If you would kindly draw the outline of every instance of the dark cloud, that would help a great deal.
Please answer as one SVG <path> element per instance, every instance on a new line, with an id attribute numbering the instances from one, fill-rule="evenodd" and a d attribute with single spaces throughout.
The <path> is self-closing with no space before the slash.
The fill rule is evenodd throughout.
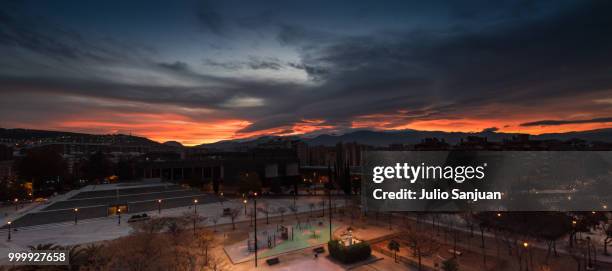
<path id="1" fill-rule="evenodd" d="M 283 66 L 280 61 L 276 58 L 261 59 L 255 57 L 251 57 L 247 63 L 244 63 L 251 69 L 256 70 L 263 69 L 276 70 L 280 70 Z"/>
<path id="2" fill-rule="evenodd" d="M 612 117 L 607 117 L 605 118 L 596 118 L 592 119 L 576 120 L 544 120 L 532 122 L 524 123 L 520 124 L 520 126 L 555 126 L 559 125 L 576 124 L 600 123 L 612 123 Z"/>
<path id="3" fill-rule="evenodd" d="M 189 70 L 189 66 L 187 63 L 179 61 L 175 61 L 174 63 L 158 63 L 159 66 L 170 70 L 177 71 L 187 71 Z"/>
<path id="4" fill-rule="evenodd" d="M 203 28 L 213 33 L 221 36 L 225 36 L 228 29 L 226 20 L 211 4 L 206 1 L 202 1 L 196 11 L 196 16 L 200 23 Z"/>
<path id="5" fill-rule="evenodd" d="M 486 128 L 481 131 L 483 133 L 491 132 L 495 132 L 499 130 L 499 128 L 495 127 L 488 127 L 490 128 Z"/>
<path id="6" fill-rule="evenodd" d="M 496 8 L 494 4 L 452 8 L 451 17 L 422 23 L 423 27 L 402 27 L 386 22 L 365 31 L 345 31 L 326 27 L 317 20 L 302 24 L 290 17 L 272 20 L 264 16 L 229 16 L 208 3 L 202 4 L 196 11 L 199 26 L 220 36 L 228 35 L 236 24 L 231 18 L 240 17 L 238 24 L 274 37 L 281 49 L 297 54 L 286 60 L 284 51 L 274 56 L 276 48 L 260 48 L 261 44 L 235 38 L 245 47 L 252 45 L 255 49 L 243 54 L 233 54 L 232 49 L 221 58 L 209 53 L 199 57 L 209 69 L 232 71 L 304 71 L 310 80 L 306 83 L 210 75 L 198 70 L 202 64 L 190 62 L 184 57 L 157 59 L 154 53 L 141 47 L 90 37 L 69 29 L 0 10 L 0 52 L 24 51 L 37 55 L 41 62 L 32 64 L 12 55 L 0 61 L 0 88 L 5 96 L 9 93 L 37 93 L 149 104 L 153 107 L 170 106 L 184 107 L 188 112 L 206 109 L 213 112 L 188 115 L 195 119 L 209 119 L 212 115 L 249 121 L 253 123 L 238 132 L 249 133 L 276 128 L 286 128 L 305 119 L 317 119 L 337 129 L 350 129 L 354 120 L 371 121 L 387 128 L 424 120 L 481 118 L 550 112 L 570 114 L 600 110 L 607 116 L 606 105 L 591 106 L 594 99 L 612 97 L 612 79 L 610 72 L 612 37 L 612 3 L 604 1 L 575 2 L 569 7 L 543 8 L 541 3 L 522 5 L 505 3 L 513 8 Z M 591 120 L 573 121 L 546 120 L 521 124 L 527 126 L 610 122 L 609 117 Z M 263 106 L 241 107 L 243 101 L 260 101 Z M 43 105 L 36 103 L 38 112 L 44 111 Z M 57 109 L 66 100 L 57 100 Z M 47 57 L 57 62 L 44 62 Z M 498 131 L 494 126 L 486 131 Z M 212 43 L 210 35 L 204 39 Z"/>
<path id="7" fill-rule="evenodd" d="M 612 87 L 612 79 L 609 75 L 609 64 L 612 60 L 612 56 L 608 53 L 612 45 L 612 18 L 606 10 L 612 8 L 611 2 L 589 2 L 545 16 L 527 16 L 483 26 L 478 29 L 459 29 L 444 32 L 400 31 L 374 33 L 368 36 L 333 37 L 297 27 L 282 27 L 278 40 L 301 49 L 303 65 L 327 71 L 321 78 L 324 83 L 310 92 L 293 111 L 304 116 L 334 120 L 352 119 L 356 116 L 408 109 L 428 109 L 432 112 L 427 119 L 469 117 L 467 113 L 483 106 L 494 104 L 501 104 L 526 107 L 533 112 L 542 112 L 535 104 L 548 104 L 568 98 L 584 99 L 590 95 L 608 96 Z M 266 128 L 267 119 L 259 119 L 254 127 Z M 272 109 L 275 120 L 283 114 L 279 111 Z M 491 117 L 484 113 L 481 117 Z"/>
<path id="8" fill-rule="evenodd" d="M 282 61 L 277 58 L 271 57 L 260 57 L 250 56 L 247 61 L 230 61 L 220 62 L 209 59 L 204 59 L 204 65 L 229 70 L 263 70 L 280 70 L 287 67 L 304 70 L 308 67 L 290 62 L 286 63 Z"/>

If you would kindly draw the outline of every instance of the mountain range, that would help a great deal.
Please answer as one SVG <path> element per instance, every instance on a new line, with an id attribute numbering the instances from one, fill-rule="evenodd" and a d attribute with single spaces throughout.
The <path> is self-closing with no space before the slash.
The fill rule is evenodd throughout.
<path id="1" fill-rule="evenodd" d="M 293 140 L 300 140 L 312 146 L 332 146 L 340 142 L 354 142 L 374 146 L 387 146 L 391 144 L 416 144 L 427 138 L 435 138 L 442 139 L 452 145 L 469 136 L 485 137 L 490 141 L 500 142 L 505 139 L 509 139 L 519 134 L 487 131 L 471 133 L 459 132 L 427 131 L 412 130 L 388 131 L 359 130 L 339 135 L 324 134 L 315 136 L 304 135 L 300 136 L 264 136 L 256 138 L 231 140 L 227 140 L 195 146 L 205 148 L 224 150 L 244 149 L 276 141 L 280 144 Z M 52 139 L 64 140 L 77 139 L 87 141 L 99 141 L 144 144 L 162 144 L 143 137 L 128 135 L 96 135 L 81 133 L 24 129 L 8 129 L 0 128 L 0 139 L 27 140 Z M 530 138 L 536 140 L 544 140 L 555 139 L 564 141 L 576 138 L 592 142 L 607 142 L 612 143 L 612 128 L 574 132 L 531 135 Z M 174 141 L 162 143 L 166 146 L 182 147 L 181 143 Z"/>
<path id="2" fill-rule="evenodd" d="M 361 130 L 338 135 L 333 135 L 325 134 L 312 137 L 304 136 L 279 137 L 275 136 L 267 136 L 246 140 L 227 140 L 209 144 L 198 145 L 201 147 L 220 149 L 235 149 L 239 148 L 252 147 L 275 140 L 301 140 L 310 145 L 315 146 L 319 145 L 326 146 L 332 146 L 340 142 L 354 142 L 374 146 L 387 146 L 391 144 L 415 144 L 419 143 L 426 138 L 434 138 L 442 139 L 451 144 L 457 144 L 460 140 L 470 136 L 486 137 L 490 141 L 495 141 L 499 142 L 505 139 L 509 139 L 520 134 L 514 133 L 502 133 L 489 131 L 472 133 L 458 132 L 428 131 L 411 130 L 391 131 L 381 131 Z M 600 141 L 603 142 L 612 142 L 612 128 L 602 129 L 576 132 L 560 133 L 554 133 L 535 135 L 531 135 L 530 138 L 536 140 L 544 140 L 555 139 L 564 141 L 576 138 L 592 142 Z"/>

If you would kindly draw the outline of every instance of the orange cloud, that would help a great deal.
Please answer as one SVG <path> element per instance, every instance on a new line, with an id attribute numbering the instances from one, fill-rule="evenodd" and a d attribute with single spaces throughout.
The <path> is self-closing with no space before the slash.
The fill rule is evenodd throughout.
<path id="1" fill-rule="evenodd" d="M 210 143 L 226 139 L 234 138 L 237 131 L 251 124 L 250 122 L 244 120 L 230 119 L 222 119 L 206 121 L 197 121 L 181 115 L 173 114 L 143 114 L 139 113 L 129 114 L 124 113 L 105 118 L 101 117 L 95 118 L 88 118 L 62 121 L 54 125 L 54 129 L 69 130 L 88 131 L 98 133 L 129 133 L 134 135 L 143 136 L 159 142 L 171 141 L 171 140 L 180 142 L 186 145 L 196 145 L 204 143 Z"/>

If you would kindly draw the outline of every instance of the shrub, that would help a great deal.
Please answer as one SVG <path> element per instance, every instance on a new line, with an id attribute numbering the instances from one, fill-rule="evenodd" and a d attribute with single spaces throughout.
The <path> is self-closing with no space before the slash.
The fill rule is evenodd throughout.
<path id="1" fill-rule="evenodd" d="M 348 264 L 364 260 L 370 257 L 371 253 L 371 248 L 369 244 L 364 242 L 357 243 L 350 246 L 344 246 L 340 241 L 336 240 L 332 240 L 328 242 L 329 253 L 332 257 L 337 260 L 343 263 Z"/>
<path id="2" fill-rule="evenodd" d="M 458 271 L 459 269 L 458 264 L 455 259 L 448 259 L 442 263 L 442 270 L 447 271 Z"/>

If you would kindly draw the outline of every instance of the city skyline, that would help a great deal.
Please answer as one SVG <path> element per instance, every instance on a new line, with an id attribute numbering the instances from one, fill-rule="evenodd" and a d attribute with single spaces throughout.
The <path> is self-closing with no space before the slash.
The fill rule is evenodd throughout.
<path id="1" fill-rule="evenodd" d="M 611 76 L 612 20 L 608 13 L 612 4 L 602 1 L 498 2 L 476 1 L 461 5 L 443 1 L 430 3 L 300 2 L 233 3 L 229 2 L 121 2 L 85 3 L 73 1 L 36 2 L 32 1 L 8 1 L 0 5 L 0 66 L 0 126 L 103 134 L 114 133 L 134 134 L 162 142 L 173 140 L 189 145 L 264 135 L 287 135 L 349 132 L 358 129 L 387 130 L 413 129 L 468 132 L 491 131 L 534 134 L 588 130 L 612 127 L 612 80 Z"/>

